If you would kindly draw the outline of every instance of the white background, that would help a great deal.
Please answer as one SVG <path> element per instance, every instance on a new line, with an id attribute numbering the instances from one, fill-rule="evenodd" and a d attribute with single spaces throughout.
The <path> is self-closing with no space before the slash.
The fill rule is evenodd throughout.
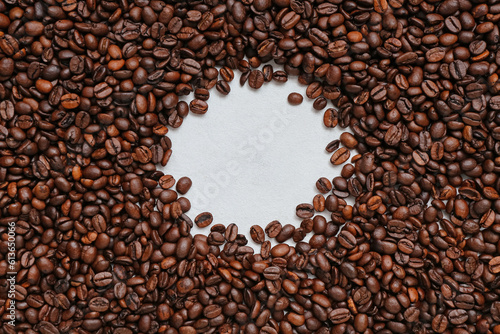
<path id="1" fill-rule="evenodd" d="M 251 225 L 258 224 L 264 228 L 271 220 L 279 220 L 283 225 L 289 223 L 299 227 L 301 220 L 295 216 L 295 206 L 301 203 L 311 203 L 317 192 L 315 184 L 319 177 L 331 178 L 340 175 L 341 167 L 332 165 L 329 160 L 331 155 L 325 151 L 326 144 L 338 138 L 344 130 L 339 127 L 332 129 L 323 125 L 323 111 L 315 111 L 312 106 L 313 100 L 309 100 L 305 95 L 306 86 L 300 85 L 293 76 L 284 84 L 270 82 L 258 90 L 253 90 L 247 85 L 240 87 L 238 71 L 231 85 L 231 93 L 225 97 L 214 89 L 210 90 L 209 109 L 205 115 L 188 114 L 180 128 L 170 130 L 168 134 L 173 144 L 173 153 L 167 166 L 162 169 L 164 173 L 173 175 L 177 181 L 182 175 L 192 178 L 193 186 L 186 196 L 191 202 L 193 208 L 186 214 L 193 219 L 201 212 L 208 211 L 214 215 L 214 223 L 237 223 L 240 232 L 247 235 Z M 298 106 L 292 106 L 286 101 L 290 92 L 300 92 L 304 97 L 304 102 Z M 193 233 L 209 233 L 209 227 L 202 230 L 195 227 Z M 330 100 L 327 108 L 332 107 Z"/>

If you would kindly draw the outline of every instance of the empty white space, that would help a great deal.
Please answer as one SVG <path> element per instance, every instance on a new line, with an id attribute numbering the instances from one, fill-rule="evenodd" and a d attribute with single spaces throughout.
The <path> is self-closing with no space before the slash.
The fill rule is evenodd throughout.
<path id="1" fill-rule="evenodd" d="M 268 83 L 257 91 L 246 86 L 240 87 L 238 73 L 231 85 L 231 93 L 225 97 L 214 89 L 210 91 L 209 108 L 205 115 L 188 114 L 180 128 L 168 132 L 173 144 L 173 154 L 167 166 L 163 169 L 164 173 L 173 175 L 177 180 L 184 175 L 192 178 L 193 186 L 186 196 L 192 202 L 192 208 L 188 214 L 192 219 L 201 212 L 208 211 L 214 215 L 214 223 L 238 223 L 240 233 L 248 234 L 250 226 L 256 224 L 265 227 L 271 220 L 279 220 L 283 225 L 289 223 L 299 226 L 300 221 L 295 214 L 295 206 L 301 203 L 311 203 L 316 192 L 315 183 L 321 177 L 331 178 L 340 175 L 340 167 L 334 167 L 329 160 L 331 155 L 325 151 L 326 145 L 334 139 L 338 139 L 343 130 L 326 128 L 323 124 L 323 111 L 317 111 L 312 108 L 313 101 L 305 97 L 306 86 L 300 85 L 294 77 L 284 84 Z M 304 102 L 298 106 L 288 105 L 287 97 L 290 92 L 300 92 L 304 97 Z M 208 233 L 207 229 L 200 233 Z"/>

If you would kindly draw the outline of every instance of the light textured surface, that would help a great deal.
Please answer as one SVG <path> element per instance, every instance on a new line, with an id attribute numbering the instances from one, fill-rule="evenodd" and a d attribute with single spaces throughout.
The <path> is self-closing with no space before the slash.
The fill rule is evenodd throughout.
<path id="1" fill-rule="evenodd" d="M 251 225 L 258 224 L 264 227 L 271 221 L 277 219 L 283 224 L 290 223 L 298 226 L 301 222 L 295 215 L 295 205 L 306 202 L 311 203 L 316 192 L 315 183 L 319 177 L 332 178 L 339 175 L 341 168 L 332 166 L 329 160 L 330 154 L 325 151 L 326 146 L 332 139 L 338 139 L 343 130 L 339 128 L 331 129 L 325 127 L 322 120 L 324 111 L 317 111 L 312 108 L 313 101 L 305 97 L 305 86 L 299 85 L 296 78 L 292 78 L 285 84 L 267 83 L 258 92 L 247 86 L 241 87 L 237 77 L 231 84 L 231 93 L 227 96 L 220 95 L 215 89 L 210 91 L 209 108 L 205 115 L 188 114 L 180 128 L 168 132 L 173 144 L 173 154 L 168 165 L 162 170 L 167 174 L 172 174 L 177 180 L 183 176 L 189 176 L 194 183 L 187 196 L 193 205 L 188 215 L 193 219 L 200 212 L 209 211 L 214 215 L 214 223 L 228 224 L 233 222 L 238 224 L 240 233 L 248 234 Z M 304 102 L 298 106 L 290 106 L 287 101 L 288 94 L 295 91 L 304 95 Z M 328 107 L 333 107 L 330 101 Z"/>

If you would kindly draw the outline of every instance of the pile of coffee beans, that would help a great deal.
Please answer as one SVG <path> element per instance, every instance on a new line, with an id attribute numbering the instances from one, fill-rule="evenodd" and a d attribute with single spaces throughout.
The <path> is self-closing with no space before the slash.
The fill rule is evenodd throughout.
<path id="1" fill-rule="evenodd" d="M 0 0 L 0 293 L 0 334 L 70 334 L 319 333 L 451 333 L 500 333 L 500 2 L 493 0 L 119 0 Z M 158 169 L 167 164 L 173 151 L 168 129 L 180 127 L 188 115 L 207 113 L 210 93 L 228 94 L 234 78 L 256 90 L 271 81 L 286 82 L 290 76 L 307 86 L 305 94 L 324 115 L 324 126 L 349 128 L 352 134 L 346 133 L 326 146 L 334 165 L 344 164 L 341 175 L 317 180 L 318 193 L 310 202 L 296 206 L 300 227 L 275 221 L 251 227 L 250 236 L 262 248 L 252 249 L 237 225 L 223 226 L 208 212 L 197 215 L 193 224 L 211 229 L 208 235 L 192 235 L 187 194 L 192 182 L 187 177 L 176 180 Z M 8 267 L 7 228 L 15 222 L 16 268 Z M 8 297 L 7 272 L 17 272 L 14 297 Z M 7 322 L 11 304 L 15 304 L 15 328 Z M 293 105 L 303 101 L 300 93 L 289 96 Z"/>

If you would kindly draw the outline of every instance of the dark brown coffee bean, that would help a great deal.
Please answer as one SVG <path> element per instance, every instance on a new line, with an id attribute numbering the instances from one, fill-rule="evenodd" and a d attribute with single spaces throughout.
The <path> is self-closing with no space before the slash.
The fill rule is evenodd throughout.
<path id="1" fill-rule="evenodd" d="M 296 213 L 298 217 L 303 219 L 305 218 L 309 218 L 313 217 L 314 213 L 314 209 L 312 205 L 310 204 L 305 203 L 303 204 L 299 204 L 296 209 Z"/>
<path id="2" fill-rule="evenodd" d="M 267 267 L 263 272 L 263 276 L 268 280 L 270 280 L 275 281 L 280 279 L 282 274 L 282 270 L 279 267 L 275 266 L 270 266 L 272 267 Z"/>
<path id="3" fill-rule="evenodd" d="M 456 295 L 455 302 L 456 307 L 463 308 L 461 309 L 469 310 L 474 308 L 475 302 L 473 295 L 461 294 L 457 296 Z"/>
<path id="4" fill-rule="evenodd" d="M 186 177 L 182 177 L 177 181 L 176 188 L 177 192 L 178 192 L 181 194 L 186 194 L 189 190 L 191 188 L 192 182 L 190 178 Z"/>
<path id="5" fill-rule="evenodd" d="M 250 229 L 250 235 L 253 241 L 259 244 L 262 244 L 265 240 L 265 236 L 264 231 L 261 227 L 257 225 L 253 225 Z"/>
<path id="6" fill-rule="evenodd" d="M 450 312 L 448 316 L 449 322 L 454 325 L 459 325 L 465 323 L 468 319 L 467 311 L 462 309 L 455 309 Z"/>
<path id="7" fill-rule="evenodd" d="M 500 272 L 500 257 L 493 257 L 489 262 L 489 268 L 491 272 L 495 274 Z"/>
<path id="8" fill-rule="evenodd" d="M 326 98 L 322 97 L 320 97 L 316 99 L 313 104 L 313 108 L 319 111 L 325 108 L 327 104 L 327 102 Z"/>
<path id="9" fill-rule="evenodd" d="M 238 229 L 237 225 L 233 223 L 228 225 L 225 232 L 225 236 L 226 240 L 232 242 L 236 240 L 238 233 Z"/>
<path id="10" fill-rule="evenodd" d="M 302 103 L 303 99 L 302 95 L 298 93 L 290 93 L 288 97 L 288 102 L 292 105 L 299 105 Z"/>
<path id="11" fill-rule="evenodd" d="M 441 314 L 439 314 L 435 316 L 432 321 L 432 330 L 433 330 L 438 333 L 443 333 L 446 329 L 448 325 L 448 321 L 445 315 Z"/>
<path id="12" fill-rule="evenodd" d="M 265 81 L 265 80 L 264 76 L 262 72 L 258 70 L 254 70 L 252 71 L 251 71 L 248 78 L 249 86 L 254 89 L 260 89 Z"/>
<path id="13" fill-rule="evenodd" d="M 273 74 L 273 80 L 279 82 L 279 83 L 283 83 L 287 81 L 288 80 L 288 76 L 286 72 L 282 71 L 275 71 Z"/>
<path id="14" fill-rule="evenodd" d="M 333 155 L 331 156 L 330 161 L 333 165 L 338 165 L 342 164 L 348 160 L 350 156 L 350 153 L 348 149 L 344 148 L 341 148 L 336 151 L 335 151 Z"/>
<path id="15" fill-rule="evenodd" d="M 77 108 L 80 104 L 80 97 L 77 95 L 72 93 L 70 94 L 66 94 L 62 96 L 60 102 L 61 102 L 61 106 L 65 108 L 66 109 L 73 109 Z"/>
<path id="16" fill-rule="evenodd" d="M 323 122 L 326 127 L 330 127 L 332 128 L 337 127 L 339 115 L 338 117 L 338 111 L 332 108 L 330 108 L 326 110 L 324 114 Z"/>
<path id="17" fill-rule="evenodd" d="M 14 116 L 15 110 L 14 111 L 14 106 L 11 101 L 1 101 L 0 104 L 0 117 L 2 120 L 7 121 L 11 120 Z"/>
<path id="18" fill-rule="evenodd" d="M 281 228 L 280 232 L 276 237 L 276 241 L 280 242 L 280 243 L 284 242 L 292 237 L 294 233 L 295 229 L 295 227 L 294 226 L 290 224 L 286 224 Z M 302 211 L 302 214 L 307 215 L 309 215 L 308 211 L 307 213 Z"/>
<path id="19" fill-rule="evenodd" d="M 345 231 L 341 231 L 338 238 L 340 244 L 344 247 L 348 249 L 351 249 L 355 247 L 357 243 L 355 236 L 353 235 L 348 231 L 344 230 Z"/>
<path id="20" fill-rule="evenodd" d="M 318 190 L 319 191 L 324 194 L 328 193 L 332 188 L 332 184 L 331 183 L 327 178 L 323 177 L 319 179 L 318 180 L 316 183 L 316 187 Z"/>
<path id="21" fill-rule="evenodd" d="M 332 153 L 339 148 L 340 141 L 338 140 L 334 140 L 328 144 L 325 149 L 328 153 Z"/>
<path id="22" fill-rule="evenodd" d="M 341 134 L 340 139 L 340 143 L 344 146 L 349 149 L 354 149 L 357 147 L 358 143 L 358 142 L 355 137 L 351 134 L 347 132 L 345 132 Z"/>
<path id="23" fill-rule="evenodd" d="M 112 274 L 109 272 L 102 272 L 95 274 L 95 275 L 93 279 L 94 283 L 97 287 L 104 287 L 112 283 Z"/>
<path id="24" fill-rule="evenodd" d="M 109 306 L 109 302 L 106 298 L 100 297 L 95 297 L 89 301 L 89 309 L 94 312 L 105 312 L 108 310 Z"/>
<path id="25" fill-rule="evenodd" d="M 182 71 L 186 72 L 188 74 L 193 75 L 197 75 L 201 70 L 201 66 L 196 60 L 192 59 L 184 59 L 181 66 Z"/>
<path id="26" fill-rule="evenodd" d="M 41 321 L 38 325 L 37 327 L 41 334 L 59 334 L 60 332 L 55 325 L 49 322 L 45 321 Z"/>
<path id="27" fill-rule="evenodd" d="M 229 85 L 226 81 L 220 80 L 219 80 L 216 85 L 216 88 L 218 92 L 224 95 L 228 95 L 229 94 L 231 90 Z"/>
<path id="28" fill-rule="evenodd" d="M 213 222 L 213 218 L 212 214 L 208 212 L 205 212 L 200 214 L 195 218 L 195 222 L 198 227 L 203 228 L 209 226 Z"/>
<path id="29" fill-rule="evenodd" d="M 339 308 L 332 310 L 328 315 L 329 320 L 334 324 L 339 324 L 344 323 L 350 320 L 351 318 L 351 314 L 349 310 L 345 308 Z"/>
<path id="30" fill-rule="evenodd" d="M 269 223 L 265 229 L 265 231 L 269 238 L 274 238 L 280 233 L 282 229 L 282 225 L 281 224 L 279 221 L 273 221 Z"/>
<path id="31" fill-rule="evenodd" d="M 195 114 L 204 114 L 206 113 L 208 109 L 208 105 L 205 101 L 197 99 L 195 99 L 191 101 L 189 105 L 191 112 L 193 112 Z"/>

